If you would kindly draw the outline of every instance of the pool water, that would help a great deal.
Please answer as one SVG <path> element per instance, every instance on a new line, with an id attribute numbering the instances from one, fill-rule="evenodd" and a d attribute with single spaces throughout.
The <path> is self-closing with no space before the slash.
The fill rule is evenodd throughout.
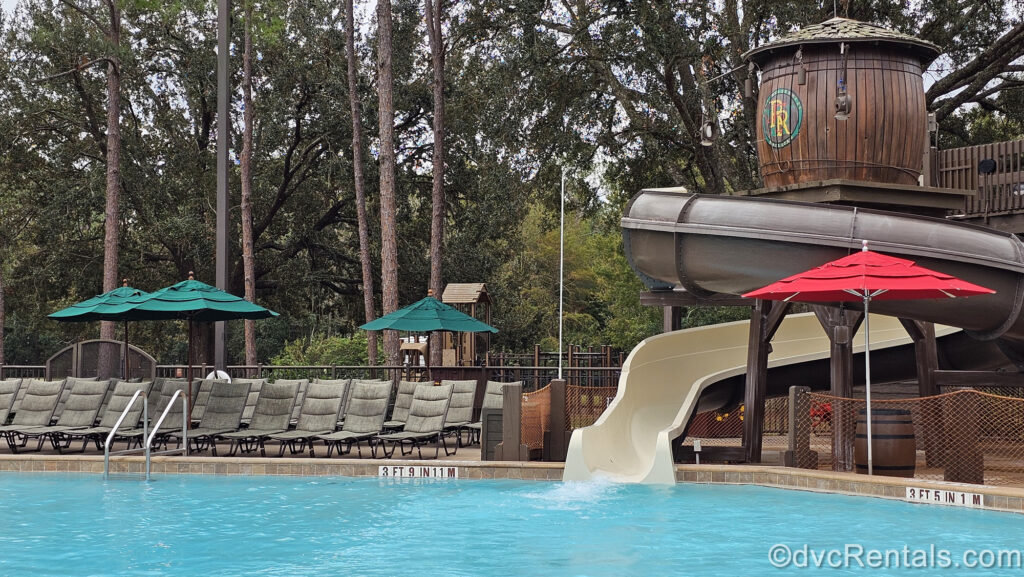
<path id="1" fill-rule="evenodd" d="M 770 547 L 782 543 L 794 551 L 839 548 L 852 544 L 868 549 L 937 548 L 952 551 L 954 563 L 966 549 L 1021 549 L 1024 515 L 746 486 L 683 485 L 662 487 L 593 483 L 347 478 L 162 476 L 149 483 L 133 480 L 104 481 L 97 476 L 0 474 L 0 575 L 120 575 L 541 576 L 781 575 L 794 570 L 774 567 L 768 557 Z M 860 568 L 808 569 L 807 574 L 1005 575 L 1021 568 L 971 569 L 968 574 L 939 568 L 884 569 Z"/>

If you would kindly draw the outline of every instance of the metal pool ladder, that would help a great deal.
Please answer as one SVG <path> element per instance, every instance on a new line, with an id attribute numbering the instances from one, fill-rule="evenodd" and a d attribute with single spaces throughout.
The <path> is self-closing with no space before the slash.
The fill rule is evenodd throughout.
<path id="1" fill-rule="evenodd" d="M 109 479 L 109 462 L 111 456 L 144 453 L 145 457 L 145 478 L 148 482 L 151 477 L 151 459 L 152 455 L 172 454 L 181 452 L 187 456 L 188 454 L 187 421 L 189 413 L 188 401 L 182 390 L 176 390 L 150 432 L 148 413 L 148 403 L 142 390 L 136 391 L 122 412 L 106 439 L 104 451 L 104 479 Z M 140 448 L 110 452 L 110 447 L 117 432 L 127 415 L 141 396 L 143 404 L 143 442 Z M 151 449 L 152 442 L 156 434 L 178 397 L 182 402 L 182 443 L 180 448 L 154 452 Z"/>

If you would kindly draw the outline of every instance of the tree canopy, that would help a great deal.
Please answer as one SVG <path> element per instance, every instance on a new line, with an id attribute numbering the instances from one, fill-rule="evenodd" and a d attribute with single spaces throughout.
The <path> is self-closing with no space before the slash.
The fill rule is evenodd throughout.
<path id="1" fill-rule="evenodd" d="M 435 4 L 442 29 L 436 37 L 444 56 L 444 282 L 486 282 L 495 301 L 496 349 L 523 350 L 557 335 L 558 187 L 563 170 L 568 176 L 566 260 L 566 341 L 583 345 L 610 344 L 625 350 L 661 328 L 660 312 L 639 306 L 640 284 L 623 257 L 618 222 L 624 203 L 642 187 L 680 185 L 709 194 L 758 186 L 754 136 L 755 100 L 742 95 L 748 71 L 740 55 L 793 29 L 833 17 L 833 4 L 784 1 L 469 0 Z M 0 363 L 38 363 L 67 342 L 97 335 L 94 325 L 57 325 L 45 315 L 102 291 L 107 161 L 107 64 L 115 56 L 120 74 L 119 277 L 147 291 L 185 279 L 190 270 L 207 282 L 214 277 L 216 74 L 216 3 L 209 0 L 119 0 L 121 32 L 116 48 L 104 34 L 105 3 L 97 0 L 20 0 L 15 11 L 0 16 L 0 203 L 0 321 L 4 346 Z M 283 313 L 279 320 L 257 322 L 258 358 L 301 358 L 294 342 L 352 336 L 365 319 L 352 146 L 355 108 L 366 131 L 364 177 L 374 277 L 380 279 L 381 253 L 377 71 L 378 38 L 373 4 L 355 3 L 356 98 L 361 106 L 351 107 L 343 3 L 316 0 L 271 2 L 248 0 L 252 13 L 252 218 L 257 302 Z M 1024 23 L 1014 2 L 848 0 L 839 4 L 839 14 L 876 23 L 935 42 L 946 52 L 926 73 L 926 100 L 939 119 L 943 147 L 1022 137 Z M 391 34 L 395 148 L 394 183 L 400 306 L 422 298 L 429 284 L 435 83 L 423 1 L 393 0 Z M 165 363 L 184 360 L 184 332 L 170 323 L 139 323 L 132 339 Z M 231 177 L 231 291 L 243 293 L 240 166 Z M 241 86 L 245 5 L 235 1 L 231 56 L 233 87 Z M 242 155 L 243 94 L 232 91 L 232 160 Z M 722 120 L 722 135 L 712 147 L 699 146 L 698 126 L 709 114 Z M 243 359 L 240 325 L 231 331 L 229 362 Z M 687 316 L 694 324 L 727 318 L 713 311 Z"/>

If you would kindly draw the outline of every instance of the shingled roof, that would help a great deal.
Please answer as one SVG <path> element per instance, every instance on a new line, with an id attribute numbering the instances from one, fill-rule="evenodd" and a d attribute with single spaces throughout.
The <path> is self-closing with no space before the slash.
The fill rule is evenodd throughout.
<path id="1" fill-rule="evenodd" d="M 758 64 L 763 63 L 772 53 L 784 48 L 794 46 L 825 43 L 832 44 L 842 42 L 854 43 L 861 42 L 886 43 L 904 45 L 920 57 L 923 67 L 927 65 L 941 54 L 940 48 L 933 43 L 874 24 L 838 17 L 815 25 L 807 26 L 784 36 L 771 43 L 752 49 L 743 55 L 744 60 L 751 60 Z"/>

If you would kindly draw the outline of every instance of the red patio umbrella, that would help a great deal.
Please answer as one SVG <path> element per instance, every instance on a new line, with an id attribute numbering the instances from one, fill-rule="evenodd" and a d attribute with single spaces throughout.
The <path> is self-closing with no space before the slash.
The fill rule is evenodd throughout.
<path id="1" fill-rule="evenodd" d="M 757 290 L 746 293 L 743 297 L 772 300 L 811 302 L 839 302 L 862 301 L 864 308 L 865 366 L 868 473 L 873 475 L 871 419 L 869 304 L 871 300 L 907 300 L 953 298 L 996 293 L 990 289 L 964 281 L 950 275 L 918 266 L 912 261 L 868 251 L 868 240 L 862 243 L 862 251 L 781 280 Z"/>

